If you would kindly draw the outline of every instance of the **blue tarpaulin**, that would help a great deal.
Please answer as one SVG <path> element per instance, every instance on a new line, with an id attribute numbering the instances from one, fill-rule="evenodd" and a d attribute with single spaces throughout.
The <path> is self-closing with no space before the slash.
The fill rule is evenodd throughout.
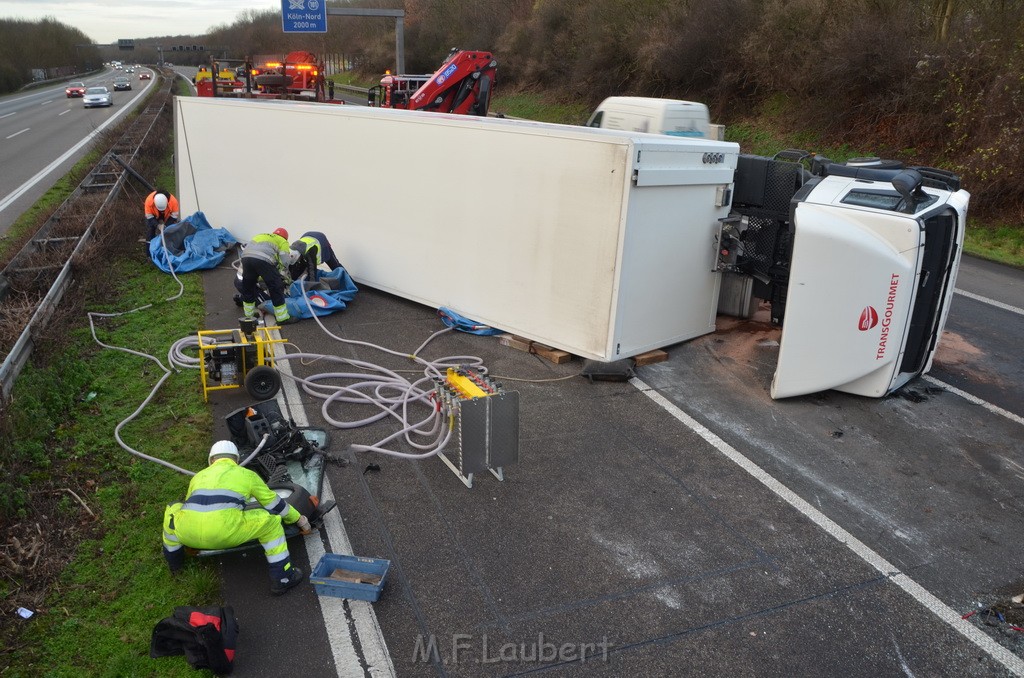
<path id="1" fill-rule="evenodd" d="M 289 313 L 292 317 L 307 318 L 313 317 L 309 309 L 311 305 L 317 316 L 325 316 L 345 308 L 348 302 L 353 301 L 358 289 L 348 272 L 341 266 L 330 272 L 319 272 L 318 281 L 314 283 L 295 281 L 288 288 L 285 301 Z M 306 295 L 309 299 L 309 307 L 303 297 L 303 284 L 307 286 Z"/>
<path id="2" fill-rule="evenodd" d="M 156 266 L 165 272 L 170 272 L 165 251 L 164 242 L 166 242 L 166 251 L 170 256 L 170 263 L 176 273 L 180 273 L 217 267 L 237 241 L 225 228 L 212 228 L 202 212 L 196 212 L 180 222 L 164 228 L 162 240 L 159 234 L 149 242 L 150 257 Z"/>
<path id="3" fill-rule="evenodd" d="M 463 332 L 480 335 L 487 336 L 502 334 L 503 331 L 477 322 L 465 317 L 446 307 L 440 307 L 437 312 L 443 324 L 447 326 Z"/>

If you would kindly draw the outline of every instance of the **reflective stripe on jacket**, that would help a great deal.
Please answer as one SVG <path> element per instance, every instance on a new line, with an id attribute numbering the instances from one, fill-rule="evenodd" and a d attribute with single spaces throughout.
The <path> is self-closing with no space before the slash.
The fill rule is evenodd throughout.
<path id="1" fill-rule="evenodd" d="M 284 265 L 281 257 L 290 251 L 290 246 L 287 240 L 275 234 L 257 234 L 243 248 L 240 256 L 257 258 L 273 264 L 279 268 L 283 269 Z"/>
<path id="2" fill-rule="evenodd" d="M 309 260 L 311 260 L 310 253 L 314 249 L 316 258 L 315 267 L 319 267 L 322 263 L 322 246 L 317 238 L 310 236 L 303 236 L 298 240 L 306 245 L 305 257 Z"/>
<path id="3" fill-rule="evenodd" d="M 180 510 L 198 513 L 211 514 L 223 511 L 241 511 L 248 500 L 254 498 L 270 513 L 280 515 L 285 524 L 292 524 L 299 520 L 301 514 L 267 486 L 256 473 L 239 465 L 231 459 L 219 459 L 193 477 L 185 500 Z"/>

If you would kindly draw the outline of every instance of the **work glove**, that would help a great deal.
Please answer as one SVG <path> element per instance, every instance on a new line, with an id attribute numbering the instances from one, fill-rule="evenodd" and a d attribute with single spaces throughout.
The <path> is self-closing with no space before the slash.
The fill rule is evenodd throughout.
<path id="1" fill-rule="evenodd" d="M 301 534 L 306 535 L 310 534 L 312 530 L 308 518 L 304 516 L 300 516 L 300 517 L 296 524 L 299 528 Z"/>

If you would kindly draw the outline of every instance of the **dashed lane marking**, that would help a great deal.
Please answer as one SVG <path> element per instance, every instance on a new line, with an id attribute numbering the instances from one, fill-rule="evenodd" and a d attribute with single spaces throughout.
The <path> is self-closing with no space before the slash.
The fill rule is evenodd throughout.
<path id="1" fill-rule="evenodd" d="M 1024 425 L 1024 418 L 1011 412 L 986 401 L 929 375 L 924 375 L 923 378 L 931 383 L 964 399 L 973 404 L 980 406 L 993 413 L 1008 419 L 1020 425 Z"/>
<path id="2" fill-rule="evenodd" d="M 1020 315 L 1024 316 L 1024 309 L 1001 302 L 979 295 L 959 289 L 954 289 L 955 293 L 980 302 Z"/>
<path id="3" fill-rule="evenodd" d="M 940 600 L 850 533 L 739 452 L 725 441 L 638 378 L 632 378 L 630 383 L 754 478 L 878 571 L 889 580 L 907 593 L 925 608 L 995 660 L 1016 676 L 1024 676 L 1024 660 L 1002 646 L 970 623 L 964 620 L 961 615 Z"/>

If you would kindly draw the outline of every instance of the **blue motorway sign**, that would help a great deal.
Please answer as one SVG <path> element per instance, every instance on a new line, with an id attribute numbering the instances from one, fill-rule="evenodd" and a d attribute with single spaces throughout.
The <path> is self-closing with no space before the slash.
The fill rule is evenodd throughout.
<path id="1" fill-rule="evenodd" d="M 325 0 L 282 0 L 282 23 L 284 32 L 327 32 L 327 17 L 325 5 Z"/>

